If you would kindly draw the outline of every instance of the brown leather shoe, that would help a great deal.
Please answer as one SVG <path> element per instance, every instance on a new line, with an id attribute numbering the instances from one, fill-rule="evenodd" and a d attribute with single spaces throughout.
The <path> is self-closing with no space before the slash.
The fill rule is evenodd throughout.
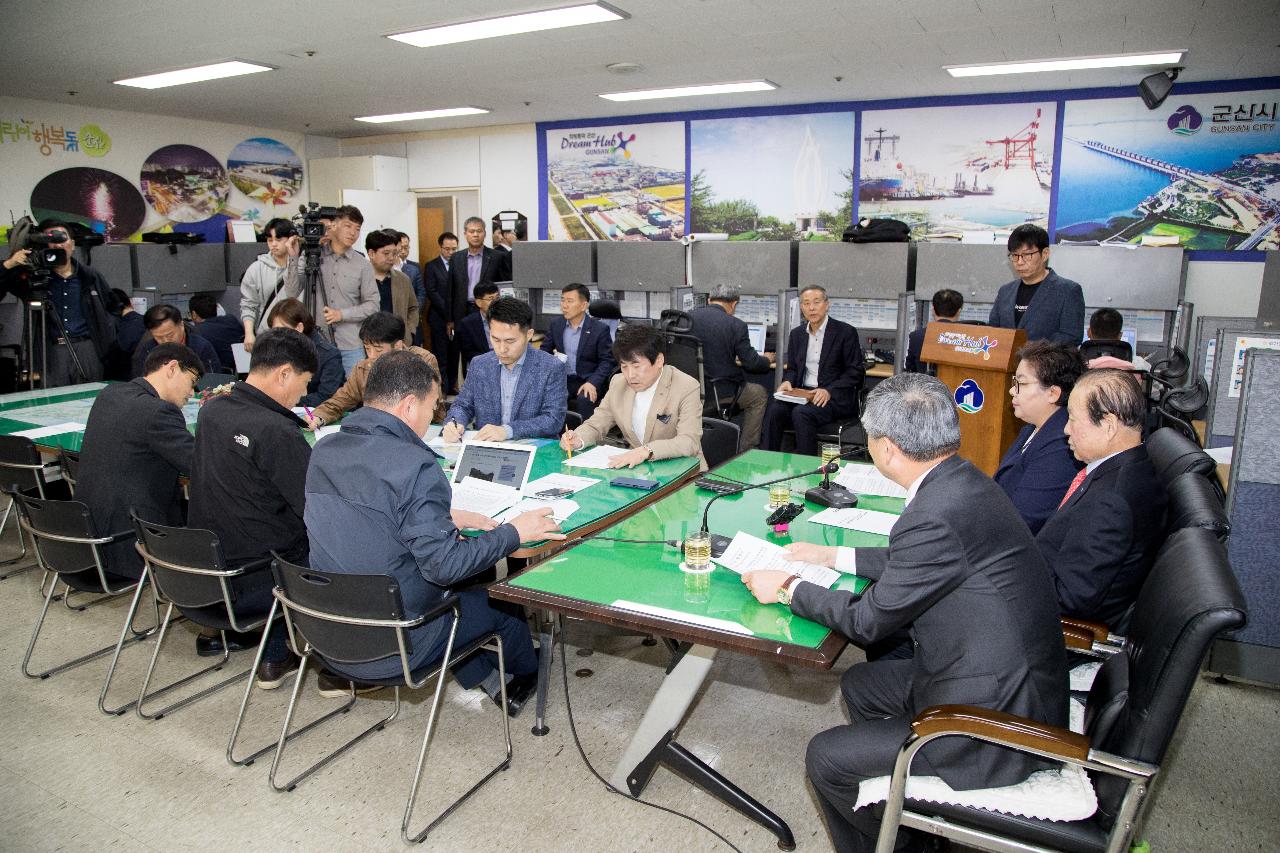
<path id="1" fill-rule="evenodd" d="M 298 657 L 290 653 L 287 658 L 281 661 L 262 661 L 259 665 L 256 672 L 256 683 L 259 688 L 267 690 L 273 690 L 280 686 L 287 678 L 298 670 L 300 662 Z"/>

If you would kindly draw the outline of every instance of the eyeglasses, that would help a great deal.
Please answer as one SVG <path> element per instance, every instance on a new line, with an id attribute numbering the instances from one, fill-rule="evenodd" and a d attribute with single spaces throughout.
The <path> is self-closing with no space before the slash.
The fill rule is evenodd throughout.
<path id="1" fill-rule="evenodd" d="M 1039 255 L 1043 251 L 1039 249 L 1031 252 L 1009 253 L 1008 256 L 1009 260 L 1015 263 L 1022 262 L 1028 262 L 1033 258 Z"/>
<path id="2" fill-rule="evenodd" d="M 1010 390 L 1013 395 L 1018 395 L 1020 392 L 1022 387 L 1026 387 L 1030 386 L 1034 387 L 1038 387 L 1041 383 L 1032 381 L 1024 382 L 1015 378 L 1010 386 Z"/>

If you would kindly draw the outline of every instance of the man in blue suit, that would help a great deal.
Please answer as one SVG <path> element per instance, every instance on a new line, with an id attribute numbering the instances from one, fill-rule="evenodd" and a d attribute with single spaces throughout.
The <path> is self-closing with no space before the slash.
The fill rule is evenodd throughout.
<path id="1" fill-rule="evenodd" d="M 447 413 L 443 434 L 446 441 L 459 442 L 466 427 L 473 423 L 478 430 L 477 439 L 488 441 L 558 436 L 562 430 L 566 408 L 566 377 L 564 365 L 553 355 L 529 347 L 533 333 L 533 311 L 527 303 L 513 297 L 500 297 L 491 306 L 488 314 L 492 350 L 474 358 L 459 395 Z"/>
<path id="2" fill-rule="evenodd" d="M 786 364 L 779 392 L 805 398 L 806 402 L 800 404 L 771 399 L 766 415 L 762 446 L 768 450 L 780 450 L 784 430 L 794 428 L 796 453 L 814 455 L 818 453 L 817 433 L 819 429 L 834 421 L 854 417 L 858 412 L 858 397 L 865 373 L 865 361 L 857 330 L 851 325 L 829 317 L 829 300 L 825 289 L 816 285 L 803 288 L 799 294 L 801 312 L 806 322 L 791 331 L 788 343 Z"/>
<path id="3" fill-rule="evenodd" d="M 1047 232 L 1038 226 L 1026 224 L 1013 229 L 1008 240 L 1008 257 L 1019 278 L 1001 286 L 989 315 L 989 325 L 1002 328 L 1021 328 L 1027 331 L 1027 342 L 1042 340 L 1079 345 L 1084 333 L 1084 300 L 1081 285 L 1059 276 L 1049 266 L 1049 242 Z"/>
<path id="4" fill-rule="evenodd" d="M 492 283 L 480 283 L 474 293 L 477 310 L 469 314 L 456 324 L 454 338 L 460 353 L 462 370 L 465 377 L 473 358 L 491 350 L 490 336 L 487 311 L 500 294 L 497 285 Z"/>
<path id="5" fill-rule="evenodd" d="M 590 290 L 582 283 L 571 283 L 562 288 L 561 306 L 562 318 L 554 319 L 540 349 L 555 354 L 565 363 L 569 406 L 586 420 L 593 414 L 611 376 L 617 366 L 612 353 L 612 336 L 606 324 L 589 316 L 587 312 L 590 302 Z"/>

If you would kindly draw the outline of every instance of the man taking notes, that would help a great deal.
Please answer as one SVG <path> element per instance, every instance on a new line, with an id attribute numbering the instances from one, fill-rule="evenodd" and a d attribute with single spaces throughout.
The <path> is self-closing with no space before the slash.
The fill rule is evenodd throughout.
<path id="1" fill-rule="evenodd" d="M 383 573 L 398 581 L 408 619 L 425 612 L 445 598 L 450 591 L 527 542 L 563 538 L 546 508 L 522 514 L 475 537 L 462 537 L 450 512 L 450 486 L 443 470 L 423 441 L 439 398 L 440 378 L 436 369 L 414 354 L 397 350 L 378 359 L 369 372 L 363 408 L 346 419 L 340 432 L 315 446 L 307 476 L 305 517 L 310 538 L 310 568 L 328 572 Z M 461 615 L 454 644 L 459 647 L 493 631 L 501 636 L 507 671 L 507 714 L 516 715 L 536 687 L 537 661 L 526 622 L 491 607 L 485 589 L 457 590 Z M 448 641 L 451 618 L 447 615 L 410 630 L 410 666 L 416 670 L 440 659 Z M 463 688 L 481 687 L 495 703 L 501 704 L 501 683 L 492 653 L 473 655 L 453 670 Z M 356 664 L 329 663 L 342 677 L 357 680 L 392 678 L 402 670 L 398 655 Z"/>
<path id="2" fill-rule="evenodd" d="M 568 430 L 560 437 L 563 450 L 573 452 L 598 443 L 616 424 L 632 449 L 611 458 L 608 463 L 610 468 L 631 467 L 650 460 L 680 457 L 698 457 L 702 471 L 707 469 L 701 448 L 702 427 L 700 390 L 697 381 L 665 363 L 662 334 L 652 327 L 633 325 L 621 329 L 613 346 L 613 352 L 621 366 L 621 373 L 613 377 L 607 393 L 593 415 L 577 430 Z"/>
<path id="3" fill-rule="evenodd" d="M 941 381 L 923 374 L 903 373 L 883 381 L 870 393 L 862 419 L 875 467 L 907 491 L 906 508 L 891 530 L 887 548 L 836 548 L 807 544 L 789 545 L 791 558 L 835 567 L 874 580 L 862 596 L 825 588 L 779 571 L 750 572 L 742 580 L 762 604 L 781 603 L 865 646 L 907 627 L 913 642 L 913 657 L 856 664 L 844 674 L 841 690 L 852 722 L 819 734 L 810 743 L 805 761 L 835 847 L 842 851 L 873 851 L 880 823 L 870 806 L 855 810 L 860 783 L 890 773 L 915 716 L 930 706 L 950 704 L 976 705 L 1059 726 L 1067 724 L 1068 678 L 1058 610 L 1049 572 L 1019 514 L 999 486 L 956 453 L 960 444 L 959 422 L 951 392 Z M 969 739 L 945 738 L 924 748 L 914 759 L 913 775 L 938 775 L 956 791 L 1016 784 L 1049 763 Z"/>
<path id="4" fill-rule="evenodd" d="M 561 433 L 566 409 L 566 386 L 564 365 L 552 355 L 529 347 L 533 334 L 533 312 L 528 304 L 513 297 L 499 297 L 489 309 L 490 340 L 493 350 L 477 356 L 472 363 L 459 395 L 447 413 L 443 436 L 446 442 L 459 442 L 468 425 L 475 424 L 477 440 L 492 441 L 537 437 L 555 437 Z"/>

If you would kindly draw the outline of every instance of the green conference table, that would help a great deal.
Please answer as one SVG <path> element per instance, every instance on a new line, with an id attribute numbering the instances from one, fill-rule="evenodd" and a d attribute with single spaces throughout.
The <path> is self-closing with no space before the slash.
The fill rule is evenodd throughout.
<path id="1" fill-rule="evenodd" d="M 682 654 L 666 675 L 609 781 L 617 788 L 640 796 L 658 765 L 665 765 L 777 835 L 783 850 L 795 846 L 789 828 L 780 818 L 675 742 L 675 737 L 720 648 L 811 668 L 830 669 L 849 640 L 776 604 L 759 605 L 735 572 L 717 566 L 705 586 L 679 568 L 682 556 L 672 545 L 630 543 L 587 538 L 489 589 L 491 596 L 539 609 L 679 641 Z M 781 545 L 794 540 L 857 547 L 885 546 L 888 537 L 809 522 L 819 507 L 809 502 L 786 534 L 775 534 L 766 526 L 768 489 L 758 489 L 720 498 L 710 510 L 709 530 L 729 536 L 740 530 Z M 601 532 L 610 538 L 644 540 L 681 540 L 699 529 L 704 506 L 714 495 L 689 483 Z M 817 457 L 751 450 L 717 468 L 714 473 L 740 481 L 758 483 L 819 467 Z M 903 499 L 862 495 L 858 507 L 901 514 Z M 835 587 L 861 593 L 868 581 L 843 574 Z M 817 482 L 817 475 L 792 482 L 793 500 L 803 500 L 803 489 Z"/>

